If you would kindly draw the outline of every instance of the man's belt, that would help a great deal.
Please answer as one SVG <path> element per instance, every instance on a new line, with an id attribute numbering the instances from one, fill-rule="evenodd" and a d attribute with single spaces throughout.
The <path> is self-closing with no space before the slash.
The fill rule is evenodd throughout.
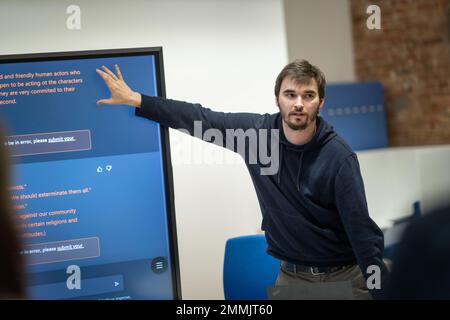
<path id="1" fill-rule="evenodd" d="M 309 273 L 313 275 L 319 275 L 323 274 L 332 273 L 348 267 L 351 265 L 338 266 L 324 267 L 314 267 L 295 264 L 289 262 L 283 261 L 281 261 L 281 266 L 283 270 L 294 273 Z"/>

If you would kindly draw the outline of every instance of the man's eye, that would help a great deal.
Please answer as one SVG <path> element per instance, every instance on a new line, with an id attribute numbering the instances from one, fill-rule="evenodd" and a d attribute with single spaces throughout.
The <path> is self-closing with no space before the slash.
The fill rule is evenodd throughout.
<path id="1" fill-rule="evenodd" d="M 305 97 L 305 99 L 313 99 L 314 97 L 314 95 L 312 94 L 306 94 Z"/>
<path id="2" fill-rule="evenodd" d="M 293 98 L 295 95 L 291 93 L 287 93 L 286 96 L 286 97 L 291 98 Z"/>

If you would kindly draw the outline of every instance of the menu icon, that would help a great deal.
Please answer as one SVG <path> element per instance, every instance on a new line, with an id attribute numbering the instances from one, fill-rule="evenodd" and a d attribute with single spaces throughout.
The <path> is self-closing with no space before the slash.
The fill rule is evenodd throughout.
<path id="1" fill-rule="evenodd" d="M 165 258 L 163 257 L 157 257 L 152 260 L 151 265 L 153 272 L 158 273 L 162 273 L 166 270 L 167 266 L 167 262 Z"/>

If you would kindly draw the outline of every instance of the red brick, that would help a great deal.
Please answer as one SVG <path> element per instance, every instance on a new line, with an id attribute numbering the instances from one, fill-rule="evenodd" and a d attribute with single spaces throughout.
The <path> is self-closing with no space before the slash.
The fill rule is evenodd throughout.
<path id="1" fill-rule="evenodd" d="M 450 143 L 450 66 L 449 21 L 450 0 L 350 0 L 352 17 L 352 25 L 354 45 L 355 69 L 358 80 L 379 80 L 384 87 L 389 141 L 391 146 L 406 146 Z M 381 9 L 382 30 L 369 30 L 366 26 L 367 13 L 366 9 L 369 4 L 377 4 Z"/>

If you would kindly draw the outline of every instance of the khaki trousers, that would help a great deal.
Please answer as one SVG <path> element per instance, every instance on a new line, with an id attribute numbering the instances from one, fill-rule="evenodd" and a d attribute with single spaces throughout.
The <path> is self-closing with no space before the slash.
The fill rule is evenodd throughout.
<path id="1" fill-rule="evenodd" d="M 335 272 L 315 275 L 309 272 L 299 272 L 295 273 L 286 270 L 281 266 L 276 282 L 276 286 L 298 286 L 306 283 L 309 284 L 324 282 L 331 282 L 350 281 L 352 288 L 353 295 L 355 300 L 368 300 L 372 299 L 366 285 L 366 281 L 358 265 L 353 265 L 351 266 L 347 266 Z"/>

